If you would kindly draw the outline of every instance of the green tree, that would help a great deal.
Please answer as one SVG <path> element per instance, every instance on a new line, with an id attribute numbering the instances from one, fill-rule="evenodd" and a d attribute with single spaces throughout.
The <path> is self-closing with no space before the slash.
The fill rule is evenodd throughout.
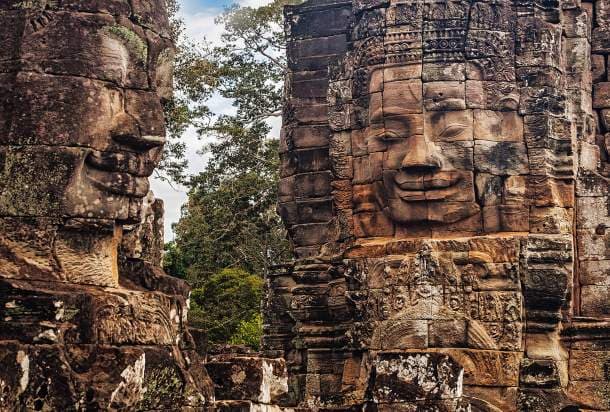
<path id="1" fill-rule="evenodd" d="M 176 235 L 173 255 L 181 254 L 173 260 L 183 262 L 188 280 L 196 287 L 203 285 L 210 276 L 225 268 L 240 268 L 262 276 L 271 265 L 285 259 L 288 245 L 281 222 L 275 211 L 278 177 L 278 140 L 269 136 L 271 129 L 268 120 L 281 114 L 282 83 L 287 67 L 284 50 L 286 41 L 282 26 L 282 9 L 287 0 L 276 0 L 268 5 L 256 8 L 232 6 L 216 20 L 224 26 L 223 45 L 215 47 L 205 44 L 198 47 L 186 47 L 182 54 L 188 56 L 178 62 L 181 81 L 177 82 L 179 92 L 194 103 L 187 105 L 189 124 L 195 124 L 200 135 L 213 137 L 213 142 L 205 147 L 209 160 L 204 171 L 188 180 L 189 198 L 183 209 L 183 216 L 174 229 Z M 230 115 L 213 113 L 205 104 L 211 95 L 218 95 L 232 101 L 236 113 Z"/>
<path id="2" fill-rule="evenodd" d="M 259 311 L 262 288 L 262 277 L 271 265 L 286 259 L 288 248 L 285 231 L 275 211 L 279 174 L 278 139 L 270 136 L 270 119 L 281 116 L 282 82 L 287 70 L 282 10 L 289 0 L 276 0 L 268 5 L 256 8 L 232 6 L 217 19 L 216 24 L 223 24 L 222 46 L 215 47 L 204 41 L 196 43 L 185 39 L 182 33 L 182 22 L 173 19 L 174 35 L 178 44 L 175 74 L 176 96 L 166 107 L 168 129 L 172 142 L 190 126 L 195 126 L 200 136 L 212 137 L 212 143 L 203 148 L 209 159 L 203 172 L 187 179 L 181 174 L 185 165 L 180 163 L 185 147 L 175 142 L 164 165 L 165 174 L 174 180 L 185 183 L 189 189 L 189 200 L 183 207 L 181 220 L 174 226 L 175 240 L 167 245 L 164 266 L 168 273 L 187 279 L 194 288 L 189 320 L 192 325 L 207 330 L 210 341 L 244 343 L 257 348 L 262 332 L 262 321 Z M 207 104 L 212 96 L 219 96 L 230 100 L 235 108 L 232 115 L 214 113 Z"/>
<path id="3" fill-rule="evenodd" d="M 189 321 L 192 326 L 203 329 L 207 331 L 209 341 L 213 343 L 224 343 L 230 341 L 233 336 L 240 332 L 233 340 L 253 345 L 254 341 L 262 329 L 262 323 L 259 327 L 255 319 L 260 311 L 260 301 L 262 297 L 263 281 L 260 277 L 239 269 L 225 269 L 211 276 L 202 287 L 193 289 L 191 295 L 191 309 L 189 313 Z M 244 325 L 244 321 L 253 323 L 249 325 Z"/>
<path id="4" fill-rule="evenodd" d="M 218 67 L 212 54 L 211 46 L 204 39 L 197 42 L 187 37 L 184 33 L 185 29 L 184 24 L 178 13 L 179 7 L 177 0 L 167 0 L 168 10 L 170 18 L 170 32 L 175 49 L 174 78 L 174 94 L 172 99 L 164 103 L 165 120 L 168 139 L 165 146 L 164 155 L 157 170 L 157 177 L 178 183 L 185 183 L 187 163 L 185 156 L 186 147 L 181 137 L 189 126 L 199 127 L 208 123 L 213 115 L 207 104 L 218 85 Z"/>
<path id="5" fill-rule="evenodd" d="M 251 319 L 239 321 L 240 322 L 236 331 L 229 340 L 229 344 L 242 345 L 246 345 L 256 350 L 260 349 L 260 344 L 262 336 L 263 326 L 263 319 L 261 313 L 256 313 Z"/>

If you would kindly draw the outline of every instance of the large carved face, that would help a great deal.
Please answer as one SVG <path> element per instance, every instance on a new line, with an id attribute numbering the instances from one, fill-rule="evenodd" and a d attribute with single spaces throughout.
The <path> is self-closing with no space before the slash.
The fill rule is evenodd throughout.
<path id="1" fill-rule="evenodd" d="M 371 190 L 375 195 L 378 203 L 392 220 L 399 223 L 422 222 L 426 221 L 452 223 L 478 213 L 480 208 L 474 202 L 474 185 L 472 153 L 473 114 L 471 110 L 465 110 L 464 100 L 459 101 L 459 94 L 464 94 L 464 83 L 455 82 L 427 83 L 425 92 L 420 77 L 412 78 L 408 73 L 418 73 L 418 67 L 407 66 L 374 69 L 369 87 L 369 125 L 362 131 L 366 150 L 366 156 L 356 161 L 354 168 L 358 184 L 361 172 L 373 174 L 377 168 L 381 173 L 381 181 L 372 184 Z M 360 211 L 362 204 L 357 204 L 356 212 Z"/>
<path id="2" fill-rule="evenodd" d="M 368 186 L 357 192 L 374 197 L 375 205 L 366 198 L 355 198 L 355 213 L 381 207 L 393 221 L 402 224 L 425 222 L 451 224 L 480 213 L 483 205 L 477 201 L 475 190 L 475 176 L 488 172 L 489 176 L 524 172 L 527 166 L 519 153 L 511 149 L 511 143 L 523 143 L 522 119 L 516 111 L 518 102 L 513 95 L 492 103 L 493 110 L 467 108 L 466 90 L 474 95 L 478 83 L 462 81 L 436 81 L 421 83 L 421 65 L 406 65 L 373 69 L 369 86 L 368 109 L 368 126 L 353 132 L 364 155 L 354 160 L 354 184 L 363 183 Z M 506 168 L 492 170 L 501 160 Z"/>
<path id="3" fill-rule="evenodd" d="M 2 38 L 14 40 L 0 50 L 0 156 L 3 171 L 0 210 L 5 215 L 60 216 L 113 219 L 122 221 L 137 219 L 142 197 L 148 193 L 148 178 L 159 161 L 165 138 L 162 102 L 171 92 L 171 44 L 167 39 L 167 19 L 163 16 L 149 16 L 147 27 L 105 14 L 76 13 L 50 9 L 45 10 L 25 9 L 18 5 L 3 11 L 0 18 L 1 30 L 14 31 L 14 37 L 2 33 Z"/>
<path id="4" fill-rule="evenodd" d="M 388 9 L 365 12 L 355 26 L 354 37 L 346 59 L 349 70 L 341 72 L 331 89 L 331 93 L 342 87 L 350 87 L 349 119 L 346 126 L 335 127 L 344 137 L 347 128 L 351 135 L 353 208 L 356 237 L 395 236 L 399 237 L 440 235 L 448 232 L 469 234 L 504 231 L 527 231 L 526 178 L 529 173 L 528 157 L 524 137 L 524 117 L 519 114 L 520 94 L 515 78 L 514 35 L 508 26 L 489 31 L 490 22 L 478 19 L 487 13 L 474 7 L 471 20 L 465 19 L 469 11 L 467 3 L 431 3 L 427 9 L 421 2 L 398 3 Z M 446 28 L 446 22 L 452 18 L 455 29 Z M 379 30 L 379 19 L 385 20 L 385 28 Z"/>

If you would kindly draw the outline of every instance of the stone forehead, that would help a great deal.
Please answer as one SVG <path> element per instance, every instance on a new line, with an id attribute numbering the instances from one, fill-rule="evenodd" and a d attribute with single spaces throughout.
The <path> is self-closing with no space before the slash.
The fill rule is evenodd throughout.
<path id="1" fill-rule="evenodd" d="M 173 47 L 169 39 L 156 32 L 154 28 L 135 23 L 127 19 L 115 17 L 107 14 L 81 13 L 71 13 L 63 11 L 46 11 L 41 15 L 12 10 L 4 11 L 0 10 L 0 35 L 5 41 L 0 52 L 0 72 L 33 71 L 41 71 L 50 74 L 82 76 L 112 82 L 122 86 L 140 88 L 148 87 L 148 72 L 154 75 L 160 61 L 163 62 Z"/>

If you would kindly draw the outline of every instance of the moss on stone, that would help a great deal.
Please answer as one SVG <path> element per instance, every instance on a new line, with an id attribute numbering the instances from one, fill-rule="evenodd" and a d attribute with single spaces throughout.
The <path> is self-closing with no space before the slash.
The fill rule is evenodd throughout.
<path id="1" fill-rule="evenodd" d="M 172 367 L 160 367 L 152 370 L 146 373 L 144 385 L 146 389 L 142 400 L 139 407 L 144 410 L 155 409 L 170 405 L 178 405 L 182 403 L 183 399 L 183 380 L 178 371 Z"/>
<path id="2" fill-rule="evenodd" d="M 146 64 L 148 57 L 148 47 L 145 41 L 137 34 L 133 31 L 124 26 L 118 25 L 114 25 L 112 26 L 108 26 L 105 28 L 107 32 L 113 35 L 123 41 L 139 60 L 144 64 Z"/>
<path id="3" fill-rule="evenodd" d="M 76 317 L 76 316 L 80 311 L 79 309 L 73 308 L 68 308 L 64 309 L 62 320 L 66 321 L 70 321 Z"/>

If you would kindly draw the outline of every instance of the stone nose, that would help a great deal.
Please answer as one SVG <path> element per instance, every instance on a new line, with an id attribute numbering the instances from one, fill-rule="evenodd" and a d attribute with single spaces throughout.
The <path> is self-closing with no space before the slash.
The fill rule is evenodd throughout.
<path id="1" fill-rule="evenodd" d="M 124 112 L 119 114 L 114 118 L 111 133 L 112 139 L 118 143 L 128 146 L 135 150 L 142 151 L 150 149 L 164 144 L 165 140 L 163 136 L 143 135 L 140 125 L 135 117 L 127 113 Z"/>
<path id="2" fill-rule="evenodd" d="M 408 137 L 407 151 L 401 163 L 401 169 L 408 171 L 433 171 L 441 168 L 443 164 L 442 156 L 434 144 L 421 135 Z"/>

